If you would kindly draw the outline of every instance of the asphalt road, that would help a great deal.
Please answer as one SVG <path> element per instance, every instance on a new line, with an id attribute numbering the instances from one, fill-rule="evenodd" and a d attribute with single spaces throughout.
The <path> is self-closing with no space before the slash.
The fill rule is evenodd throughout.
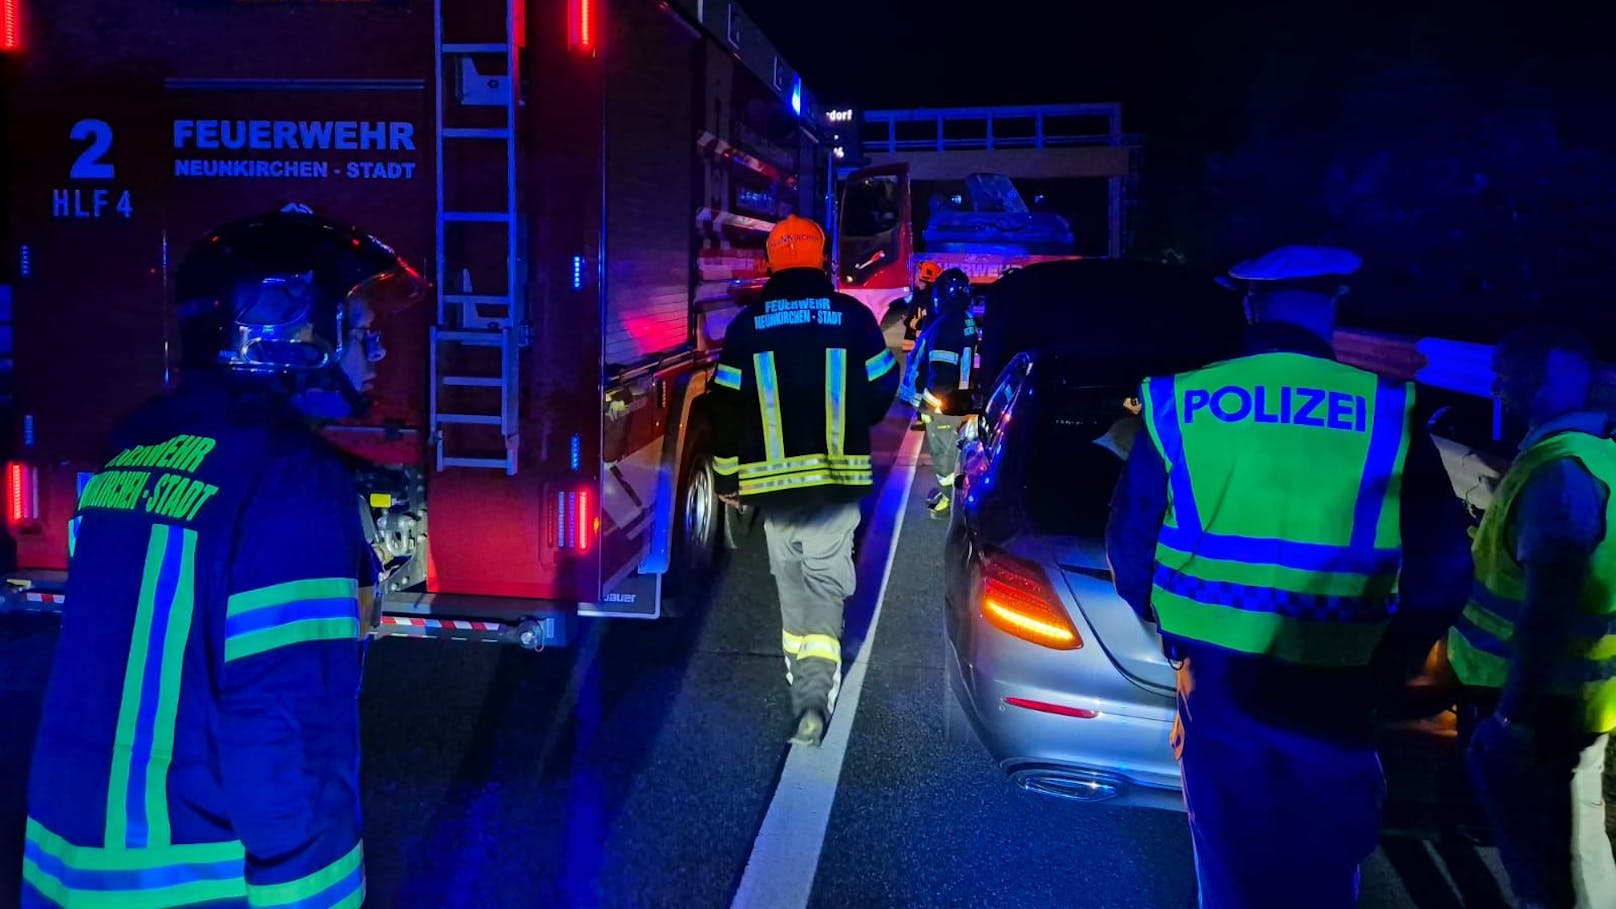
<path id="1" fill-rule="evenodd" d="M 945 699 L 941 604 L 934 588 L 944 525 L 927 517 L 920 501 L 931 485 L 922 462 L 902 514 L 895 513 L 912 465 L 898 465 L 895 484 L 869 502 L 859 546 L 861 591 L 850 607 L 845 659 L 860 662 L 861 693 L 846 691 L 829 740 L 846 740 L 839 764 L 818 753 L 807 771 L 787 760 L 790 726 L 774 593 L 757 530 L 731 558 L 704 614 L 658 623 L 597 621 L 581 625 L 570 648 L 537 654 L 485 644 L 386 639 L 372 644 L 362 700 L 367 863 L 372 907 L 728 907 L 753 862 L 747 905 L 837 906 L 1192 907 L 1196 898 L 1190 843 L 1183 814 L 1070 803 L 1014 789 L 976 742 L 951 743 L 942 731 Z M 11 618 L 0 627 L 0 906 L 16 891 L 27 752 L 54 633 L 49 620 Z M 1365 870 L 1363 907 L 1503 906 L 1492 856 L 1468 846 L 1391 837 Z M 808 846 L 765 854 L 764 822 L 785 803 L 821 806 L 820 814 L 787 814 L 786 830 Z M 878 490 L 891 474 L 907 420 L 895 417 L 881 428 L 877 457 Z M 869 636 L 882 579 L 886 592 Z M 893 551 L 888 527 L 902 528 Z"/>

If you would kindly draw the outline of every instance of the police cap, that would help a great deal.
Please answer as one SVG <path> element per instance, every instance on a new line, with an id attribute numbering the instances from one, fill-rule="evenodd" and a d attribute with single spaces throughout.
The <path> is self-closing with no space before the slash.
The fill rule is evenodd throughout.
<path id="1" fill-rule="evenodd" d="M 1338 281 L 1356 273 L 1362 266 L 1362 258 L 1349 250 L 1336 247 L 1308 245 L 1287 245 L 1240 263 L 1229 269 L 1228 275 L 1236 280 L 1252 282 L 1281 282 L 1308 283 Z"/>

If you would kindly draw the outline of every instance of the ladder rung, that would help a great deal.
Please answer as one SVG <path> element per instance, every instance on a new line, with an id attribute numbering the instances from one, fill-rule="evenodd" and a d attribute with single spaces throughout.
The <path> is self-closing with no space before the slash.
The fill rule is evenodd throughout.
<path id="1" fill-rule="evenodd" d="M 500 415 L 467 414 L 447 413 L 438 413 L 437 418 L 438 422 L 442 423 L 476 425 L 502 425 L 503 419 Z"/>
<path id="2" fill-rule="evenodd" d="M 443 457 L 442 462 L 445 467 L 483 468 L 507 469 L 509 465 L 507 459 L 459 457 Z"/>
<path id="3" fill-rule="evenodd" d="M 436 331 L 436 338 L 441 341 L 447 341 L 476 346 L 502 346 L 504 335 L 500 332 L 461 330 Z"/>
<path id="4" fill-rule="evenodd" d="M 507 44 L 500 43 L 454 43 L 442 45 L 443 54 L 482 54 L 507 53 L 509 49 Z"/>
<path id="5" fill-rule="evenodd" d="M 505 212 L 479 212 L 445 211 L 442 215 L 443 221 L 452 222 L 500 223 L 512 220 L 512 215 Z"/>
<path id="6" fill-rule="evenodd" d="M 447 376 L 442 380 L 445 385 L 463 387 L 503 387 L 505 379 L 497 377 Z"/>
<path id="7" fill-rule="evenodd" d="M 445 138 L 458 139 L 509 139 L 510 131 L 505 128 L 445 128 L 441 131 Z"/>
<path id="8" fill-rule="evenodd" d="M 447 293 L 443 295 L 444 301 L 449 303 L 483 305 L 509 305 L 511 301 L 508 296 L 492 294 L 459 294 Z"/>

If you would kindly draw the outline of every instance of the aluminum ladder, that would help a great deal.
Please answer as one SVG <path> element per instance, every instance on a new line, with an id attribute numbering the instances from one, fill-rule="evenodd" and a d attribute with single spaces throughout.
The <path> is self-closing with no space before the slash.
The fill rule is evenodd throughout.
<path id="1" fill-rule="evenodd" d="M 526 342 L 525 277 L 521 224 L 517 209 L 519 152 L 518 113 L 520 106 L 518 55 L 522 0 L 505 0 L 503 39 L 497 42 L 467 42 L 446 38 L 445 8 L 460 9 L 465 0 L 436 0 L 434 15 L 438 70 L 436 89 L 436 241 L 437 315 L 430 341 L 430 414 L 438 472 L 450 468 L 502 469 L 509 475 L 516 474 L 519 443 L 520 351 Z M 456 142 L 502 146 L 505 162 L 505 195 L 503 207 L 479 211 L 450 209 L 446 191 L 447 147 Z M 502 228 L 506 252 L 504 281 L 490 274 L 479 278 L 463 267 L 451 288 L 446 242 L 459 234 L 490 239 Z M 497 429 L 504 446 L 504 457 L 490 457 L 494 444 L 477 451 L 451 451 L 446 429 L 478 425 Z M 503 107 L 504 127 L 449 125 L 464 108 Z M 497 370 L 469 376 L 462 364 L 474 356 L 468 348 L 498 349 Z M 476 409 L 464 404 L 446 411 L 445 393 L 489 402 Z M 498 58 L 497 71 L 479 71 L 478 58 Z M 502 285 L 503 293 L 477 293 L 476 288 Z M 486 389 L 467 396 L 464 389 Z M 497 390 L 497 408 L 491 401 Z"/>

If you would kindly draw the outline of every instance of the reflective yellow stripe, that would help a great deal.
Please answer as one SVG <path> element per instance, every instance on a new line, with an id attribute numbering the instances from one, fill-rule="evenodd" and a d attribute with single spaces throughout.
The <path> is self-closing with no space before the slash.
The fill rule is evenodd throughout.
<path id="1" fill-rule="evenodd" d="M 847 359 L 847 351 L 842 348 L 827 348 L 826 353 L 826 396 L 825 400 L 826 414 L 826 442 L 828 455 L 834 459 L 842 454 L 845 446 L 845 402 Z"/>
<path id="2" fill-rule="evenodd" d="M 960 361 L 959 378 L 959 388 L 963 389 L 969 387 L 974 355 L 971 347 L 967 346 L 963 349 Z"/>
<path id="3" fill-rule="evenodd" d="M 784 460 L 785 455 L 777 376 L 773 352 L 762 352 L 753 355 L 754 370 L 757 381 L 765 454 L 767 460 L 772 462 Z"/>
<path id="4" fill-rule="evenodd" d="M 838 640 L 833 636 L 817 634 L 803 636 L 801 647 L 797 654 L 798 659 L 819 659 L 831 662 L 839 666 L 841 662 L 841 648 Z"/>
<path id="5" fill-rule="evenodd" d="M 782 631 L 782 650 L 789 655 L 795 655 L 799 653 L 803 643 L 803 637 L 787 632 Z"/>
<path id="6" fill-rule="evenodd" d="M 742 384 L 742 374 L 738 368 L 724 364 L 718 364 L 713 384 L 732 389 L 739 390 Z"/>
<path id="7" fill-rule="evenodd" d="M 869 470 L 871 466 L 870 455 L 844 455 L 837 457 L 819 454 L 800 456 L 773 462 L 756 462 L 740 465 L 739 472 L 742 479 L 775 475 L 813 469 L 842 470 Z"/>
<path id="8" fill-rule="evenodd" d="M 831 474 L 823 472 L 810 473 L 755 480 L 742 480 L 739 485 L 739 492 L 744 495 L 770 492 L 790 488 L 804 488 L 829 485 L 850 486 L 866 486 L 873 485 L 873 475 L 868 472 L 861 474 L 845 473 Z"/>
<path id="9" fill-rule="evenodd" d="M 738 457 L 715 457 L 713 461 L 714 472 L 726 476 L 735 475 L 739 470 Z"/>
<path id="10" fill-rule="evenodd" d="M 867 379 L 872 383 L 896 367 L 896 359 L 890 350 L 882 350 L 880 353 L 868 359 L 865 364 Z"/>
<path id="11" fill-rule="evenodd" d="M 929 391 L 923 393 L 922 398 L 926 405 L 940 411 L 942 404 L 942 400 Z"/>

